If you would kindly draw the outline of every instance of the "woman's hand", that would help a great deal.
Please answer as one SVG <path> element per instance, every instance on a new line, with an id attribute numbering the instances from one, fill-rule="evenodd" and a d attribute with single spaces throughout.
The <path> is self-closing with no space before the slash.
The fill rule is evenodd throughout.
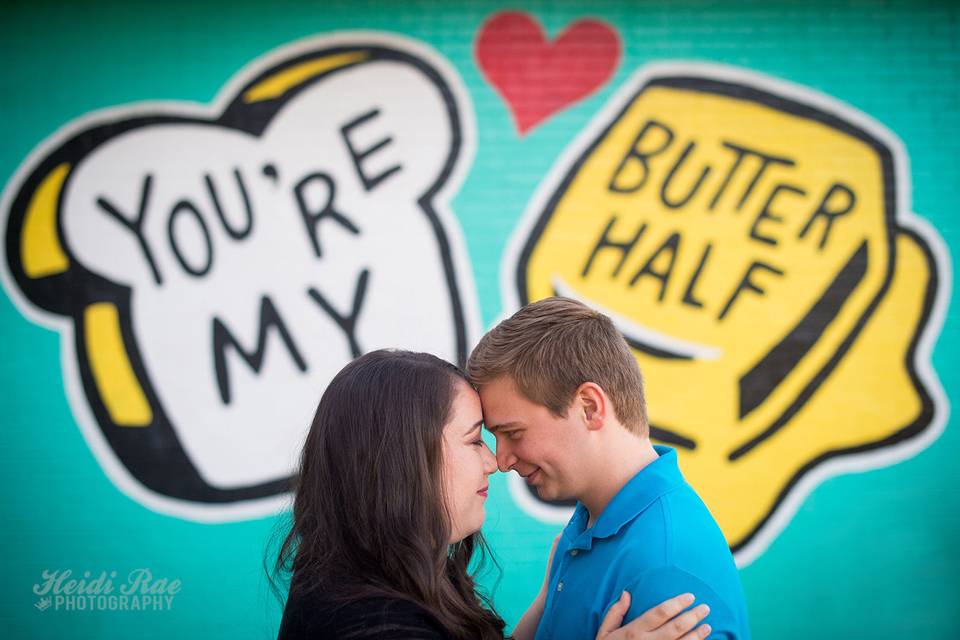
<path id="1" fill-rule="evenodd" d="M 596 640 L 702 640 L 710 634 L 712 628 L 707 624 L 695 626 L 709 614 L 709 605 L 703 604 L 683 612 L 695 599 L 692 594 L 683 594 L 670 599 L 649 610 L 625 626 L 620 626 L 630 606 L 630 594 L 624 591 L 619 600 L 610 608 L 601 625 Z"/>

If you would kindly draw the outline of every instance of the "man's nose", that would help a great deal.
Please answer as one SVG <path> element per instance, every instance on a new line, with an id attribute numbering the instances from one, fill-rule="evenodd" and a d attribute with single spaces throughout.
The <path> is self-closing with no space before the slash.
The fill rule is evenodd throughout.
<path id="1" fill-rule="evenodd" d="M 509 471 L 517 461 L 516 457 L 512 453 L 507 445 L 497 442 L 496 459 L 499 470 L 505 473 Z"/>

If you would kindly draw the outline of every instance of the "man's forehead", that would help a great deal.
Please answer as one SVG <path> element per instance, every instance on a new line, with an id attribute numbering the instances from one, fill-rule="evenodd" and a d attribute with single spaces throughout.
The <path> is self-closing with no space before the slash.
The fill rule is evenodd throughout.
<path id="1" fill-rule="evenodd" d="M 481 402 L 481 407 L 486 425 L 493 430 L 509 425 L 514 426 L 521 426 L 536 419 L 540 407 L 525 396 L 518 388 L 513 380 L 508 376 L 503 376 L 481 386 L 478 389 Z"/>
<path id="2" fill-rule="evenodd" d="M 515 401 L 524 398 L 515 382 L 511 376 L 505 374 L 483 384 L 477 386 L 477 391 L 481 398 L 481 403 L 485 400 L 487 405 L 498 405 L 507 402 Z"/>
<path id="3" fill-rule="evenodd" d="M 504 421 L 510 419 L 516 419 L 516 414 L 522 409 L 522 405 L 518 402 L 518 397 L 508 389 L 484 386 L 479 391 L 481 410 L 485 418 L 489 420 Z"/>

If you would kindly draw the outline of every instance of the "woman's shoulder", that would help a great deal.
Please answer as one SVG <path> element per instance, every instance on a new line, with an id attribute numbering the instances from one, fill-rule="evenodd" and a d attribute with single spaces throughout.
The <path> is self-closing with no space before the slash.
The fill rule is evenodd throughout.
<path id="1" fill-rule="evenodd" d="M 291 596 L 284 610 L 278 640 L 341 638 L 348 640 L 447 640 L 450 636 L 430 612 L 415 602 L 400 597 L 380 596 L 371 596 L 345 602 L 324 591 L 304 596 Z"/>

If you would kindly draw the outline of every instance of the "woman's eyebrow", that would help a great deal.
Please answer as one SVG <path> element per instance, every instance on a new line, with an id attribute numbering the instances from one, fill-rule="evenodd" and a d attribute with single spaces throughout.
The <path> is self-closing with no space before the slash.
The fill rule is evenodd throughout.
<path id="1" fill-rule="evenodd" d="M 467 429 L 464 433 L 465 435 L 469 435 L 475 431 L 480 429 L 481 428 L 483 423 L 482 420 L 477 422 Z"/>

